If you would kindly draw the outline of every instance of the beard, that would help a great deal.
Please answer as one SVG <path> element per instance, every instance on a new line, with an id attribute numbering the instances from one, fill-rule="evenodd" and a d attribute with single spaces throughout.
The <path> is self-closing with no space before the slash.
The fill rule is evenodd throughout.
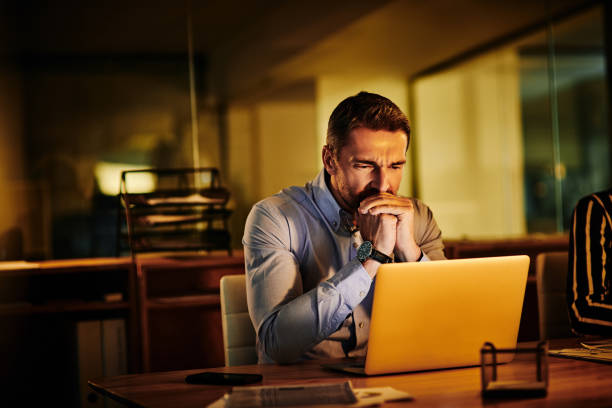
<path id="1" fill-rule="evenodd" d="M 380 194 L 380 190 L 373 188 L 370 187 L 363 190 L 362 192 L 358 193 L 356 198 L 357 200 L 357 207 L 359 207 L 360 203 L 366 198 L 375 195 Z"/>
<path id="2" fill-rule="evenodd" d="M 331 178 L 326 171 L 326 182 L 331 191 L 335 190 L 333 194 L 336 200 L 341 207 L 350 212 L 354 212 L 359 208 L 361 201 L 368 197 L 382 193 L 379 189 L 373 187 L 368 184 L 360 191 L 355 191 L 350 185 L 342 172 L 336 175 L 335 182 L 332 182 Z M 390 189 L 384 192 L 394 195 L 397 194 Z"/>
<path id="3" fill-rule="evenodd" d="M 371 187 L 367 187 L 361 191 L 356 193 L 350 190 L 350 186 L 344 185 L 341 189 L 341 195 L 343 199 L 353 212 L 359 208 L 361 201 L 368 197 L 382 193 L 378 189 Z M 394 194 L 393 192 L 387 190 L 387 193 Z"/>

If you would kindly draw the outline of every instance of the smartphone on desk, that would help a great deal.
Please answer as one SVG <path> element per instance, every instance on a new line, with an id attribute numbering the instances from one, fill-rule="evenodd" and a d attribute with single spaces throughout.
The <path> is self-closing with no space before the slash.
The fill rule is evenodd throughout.
<path id="1" fill-rule="evenodd" d="M 237 386 L 250 384 L 262 381 L 263 377 L 259 374 L 226 373 L 218 372 L 203 372 L 189 375 L 185 378 L 185 382 L 192 384 L 217 385 L 232 385 Z"/>

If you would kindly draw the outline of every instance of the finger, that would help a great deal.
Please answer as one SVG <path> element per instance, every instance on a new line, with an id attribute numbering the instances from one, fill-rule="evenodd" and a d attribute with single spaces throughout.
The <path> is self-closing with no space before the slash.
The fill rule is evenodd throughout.
<path id="1" fill-rule="evenodd" d="M 379 205 L 368 210 L 368 214 L 375 215 L 388 214 L 397 216 L 402 215 L 408 213 L 412 211 L 412 207 L 410 206 L 383 205 Z"/>
<path id="2" fill-rule="evenodd" d="M 366 205 L 372 202 L 390 197 L 395 197 L 395 196 L 389 193 L 380 193 L 368 196 L 360 201 L 360 205 Z"/>
<path id="3" fill-rule="evenodd" d="M 360 206 L 367 206 L 380 201 L 384 201 L 413 202 L 410 198 L 398 196 L 387 193 L 381 193 L 376 195 L 370 196 L 364 199 L 360 202 Z"/>
<path id="4" fill-rule="evenodd" d="M 370 201 L 366 203 L 362 203 L 359 208 L 359 212 L 364 213 L 372 213 L 372 209 L 382 207 L 397 207 L 412 208 L 413 206 L 412 200 L 402 197 L 392 196 L 390 197 L 382 197 L 376 200 Z"/>
<path id="5" fill-rule="evenodd" d="M 367 213 L 371 208 L 382 205 L 386 205 L 392 202 L 393 199 L 390 197 L 376 196 L 378 197 L 369 197 L 368 199 L 361 202 L 359 207 L 359 211 L 363 213 Z"/>
<path id="6" fill-rule="evenodd" d="M 365 214 L 359 214 L 356 220 L 359 227 L 362 232 L 365 230 L 377 229 L 379 225 L 387 225 L 385 226 L 393 225 L 393 226 L 397 224 L 398 218 L 397 216 L 390 214 L 385 214 L 383 213 L 379 215 Z"/>
<path id="7" fill-rule="evenodd" d="M 397 217 L 391 214 L 382 214 L 378 216 L 383 224 L 385 224 L 396 225 L 398 220 Z"/>

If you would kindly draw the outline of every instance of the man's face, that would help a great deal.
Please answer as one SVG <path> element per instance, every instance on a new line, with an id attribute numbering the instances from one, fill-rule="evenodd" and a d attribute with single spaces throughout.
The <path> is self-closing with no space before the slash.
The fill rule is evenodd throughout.
<path id="1" fill-rule="evenodd" d="M 331 178 L 331 189 L 334 196 L 341 207 L 350 212 L 354 212 L 365 197 L 383 192 L 397 194 L 401 181 L 403 169 L 406 161 L 405 156 L 407 145 L 407 135 L 402 131 L 373 130 L 361 127 L 353 130 L 349 135 L 347 143 L 340 151 L 337 157 L 326 147 L 323 152 L 323 159 L 325 167 Z"/>

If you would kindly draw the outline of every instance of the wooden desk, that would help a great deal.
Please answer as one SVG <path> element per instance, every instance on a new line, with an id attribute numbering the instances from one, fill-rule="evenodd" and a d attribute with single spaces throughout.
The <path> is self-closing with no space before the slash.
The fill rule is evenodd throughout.
<path id="1" fill-rule="evenodd" d="M 322 369 L 319 362 L 309 362 L 287 366 L 269 365 L 257 365 L 201 370 L 194 370 L 130 375 L 90 381 L 90 386 L 97 391 L 124 403 L 128 406 L 157 408 L 176 407 L 202 407 L 218 399 L 232 387 L 220 386 L 189 385 L 183 381 L 187 374 L 202 371 L 216 371 L 263 374 L 265 385 L 328 382 L 350 379 L 355 387 L 370 387 L 391 386 L 410 393 L 415 397 L 413 401 L 393 404 L 388 406 L 431 407 L 441 406 L 468 407 L 489 405 L 515 407 L 609 407 L 612 403 L 612 365 L 560 358 L 549 357 L 549 382 L 548 395 L 543 398 L 504 400 L 482 400 L 480 393 L 480 371 L 479 367 L 372 377 L 368 378 L 344 375 Z"/>

